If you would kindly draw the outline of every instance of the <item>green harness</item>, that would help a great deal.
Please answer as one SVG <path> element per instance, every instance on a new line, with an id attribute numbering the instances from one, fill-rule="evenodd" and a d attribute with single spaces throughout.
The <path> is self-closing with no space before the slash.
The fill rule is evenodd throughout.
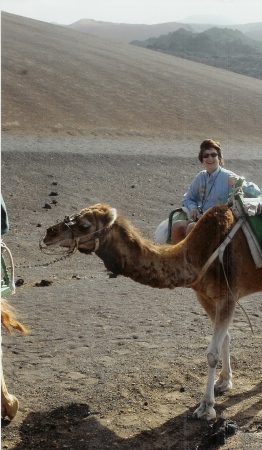
<path id="1" fill-rule="evenodd" d="M 235 186 L 234 201 L 237 201 L 241 208 L 244 217 L 254 235 L 254 236 L 262 250 L 262 216 L 256 215 L 248 215 L 245 210 L 244 206 L 251 203 L 255 204 L 259 201 L 261 201 L 261 197 L 256 197 L 248 198 L 244 197 L 244 193 L 242 189 L 242 186 L 244 179 L 240 178 L 237 182 Z"/>
<path id="2" fill-rule="evenodd" d="M 255 199 L 253 198 L 244 198 L 243 195 L 239 194 L 236 196 L 236 200 L 238 201 L 242 208 L 243 213 L 245 214 L 246 220 L 250 227 L 256 239 L 259 244 L 261 249 L 262 249 L 262 216 L 257 215 L 251 216 L 245 213 L 244 207 L 245 203 L 249 203 Z"/>

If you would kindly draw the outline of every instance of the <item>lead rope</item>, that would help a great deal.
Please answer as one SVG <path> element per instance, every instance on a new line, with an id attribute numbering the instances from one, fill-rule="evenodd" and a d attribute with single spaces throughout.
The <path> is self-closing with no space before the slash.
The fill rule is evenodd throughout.
<path id="1" fill-rule="evenodd" d="M 1 241 L 1 248 L 7 251 L 9 258 L 11 266 L 10 267 L 11 269 L 10 284 L 11 293 L 14 294 L 16 289 L 15 287 L 15 283 L 14 278 L 15 278 L 14 273 L 14 264 L 12 255 L 10 250 L 2 240 Z"/>
<path id="2" fill-rule="evenodd" d="M 206 194 L 207 184 L 207 180 L 206 178 L 207 174 L 206 172 L 205 181 L 205 185 L 204 192 L 202 196 L 201 202 L 202 202 L 201 206 L 201 210 L 203 214 L 203 208 L 213 188 L 216 180 L 221 171 L 221 167 L 219 167 L 220 170 L 218 172 L 215 178 L 209 191 L 207 195 Z"/>

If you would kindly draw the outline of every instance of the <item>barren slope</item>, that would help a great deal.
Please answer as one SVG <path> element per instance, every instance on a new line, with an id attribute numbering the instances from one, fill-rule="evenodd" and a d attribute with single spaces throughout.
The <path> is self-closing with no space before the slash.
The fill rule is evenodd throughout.
<path id="1" fill-rule="evenodd" d="M 89 35 L 58 26 L 3 13 L 2 18 L 2 127 L 5 132 L 18 132 L 39 134 L 56 133 L 91 136 L 138 136 L 180 139 L 211 135 L 221 139 L 234 139 L 248 140 L 251 135 L 253 144 L 261 140 L 261 119 L 262 81 L 246 77 L 185 60 L 120 43 L 114 43 Z"/>
<path id="2" fill-rule="evenodd" d="M 138 39 L 143 40 L 154 36 L 155 37 L 175 31 L 182 27 L 187 30 L 193 29 L 189 25 L 176 22 L 163 23 L 151 25 L 141 24 L 114 23 L 110 22 L 97 21 L 90 19 L 82 19 L 68 26 L 69 28 L 101 37 L 107 39 L 129 43 L 133 40 Z"/>

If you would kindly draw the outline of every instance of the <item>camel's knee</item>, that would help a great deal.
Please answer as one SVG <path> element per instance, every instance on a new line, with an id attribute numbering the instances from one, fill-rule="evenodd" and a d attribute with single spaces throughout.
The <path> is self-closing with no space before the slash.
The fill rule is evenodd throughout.
<path id="1" fill-rule="evenodd" d="M 207 359 L 209 367 L 213 369 L 216 368 L 217 365 L 220 357 L 221 349 L 223 341 L 221 343 L 216 339 L 213 338 L 211 341 L 209 346 L 207 350 Z"/>
<path id="2" fill-rule="evenodd" d="M 215 368 L 217 366 L 219 359 L 219 354 L 214 352 L 208 352 L 207 357 L 208 364 L 210 368 Z"/>

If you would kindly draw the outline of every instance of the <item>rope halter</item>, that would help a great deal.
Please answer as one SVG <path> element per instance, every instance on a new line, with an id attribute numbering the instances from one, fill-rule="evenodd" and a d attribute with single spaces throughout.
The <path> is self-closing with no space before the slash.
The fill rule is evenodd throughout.
<path id="1" fill-rule="evenodd" d="M 73 227 L 76 223 L 75 219 L 82 214 L 78 214 L 74 216 L 65 216 L 65 217 L 62 223 L 69 229 L 72 234 L 73 239 L 71 245 L 65 250 L 58 252 L 53 249 L 48 248 L 43 242 L 45 236 L 39 239 L 39 244 L 40 250 L 44 253 L 49 255 L 52 254 L 52 255 L 57 254 L 61 255 L 61 252 L 64 257 L 68 257 L 72 255 L 76 252 L 81 242 L 81 244 L 94 240 L 94 246 L 93 250 L 90 250 L 90 253 L 95 252 L 99 249 L 100 242 L 99 239 L 105 235 L 105 232 L 101 234 L 102 229 L 103 230 L 109 229 L 108 224 L 100 229 L 99 230 L 97 220 L 96 223 L 96 230 L 88 235 L 88 238 L 84 239 L 86 236 L 78 236 L 74 230 Z"/>

